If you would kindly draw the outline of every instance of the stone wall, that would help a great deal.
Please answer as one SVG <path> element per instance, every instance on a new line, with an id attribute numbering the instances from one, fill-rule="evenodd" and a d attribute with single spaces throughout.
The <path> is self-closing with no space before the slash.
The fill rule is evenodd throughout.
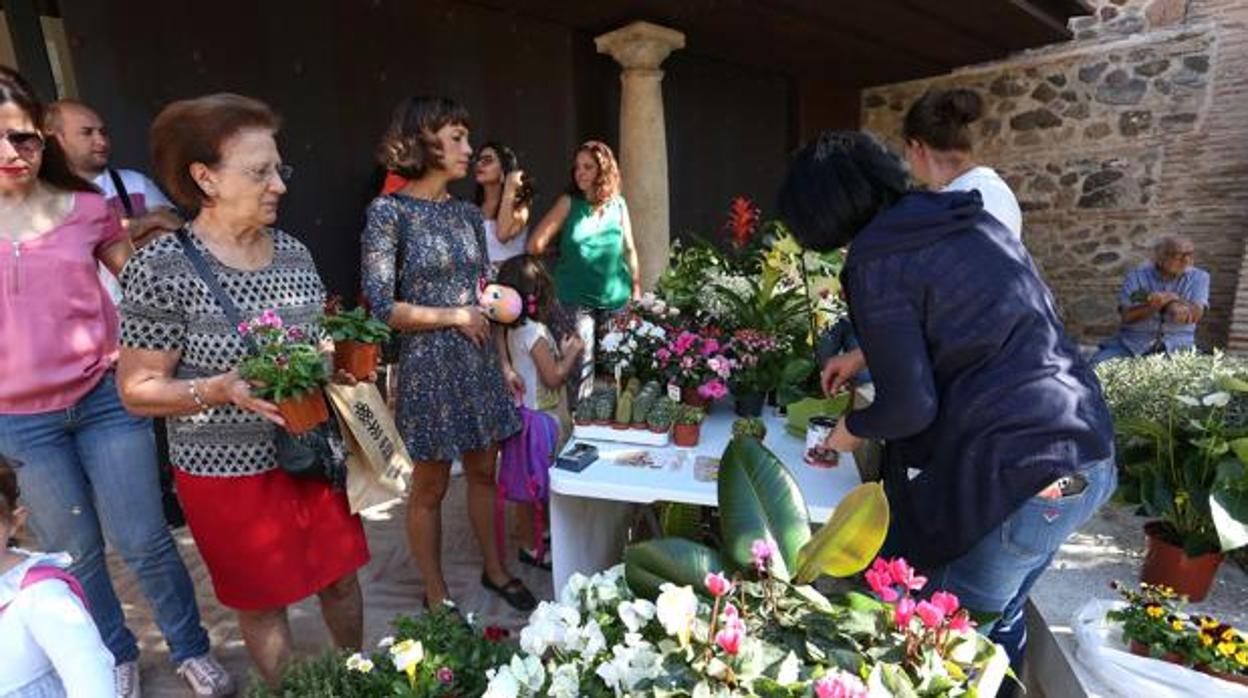
<path id="1" fill-rule="evenodd" d="M 978 90 L 986 99 L 985 115 L 976 125 L 977 159 L 998 169 L 1014 189 L 1024 211 L 1024 240 L 1057 295 L 1070 330 L 1083 341 L 1093 342 L 1117 329 L 1116 291 L 1126 270 L 1146 260 L 1153 240 L 1169 231 L 1188 234 L 1198 243 L 1198 263 L 1212 273 L 1211 310 L 1200 331 L 1204 343 L 1225 344 L 1248 224 L 1248 3 L 1241 0 L 1095 0 L 1095 14 L 1071 20 L 1072 41 L 1016 55 L 1001 62 L 959 69 L 944 77 L 867 89 L 862 100 L 862 125 L 900 148 L 900 125 L 909 104 L 930 87 L 964 86 Z"/>

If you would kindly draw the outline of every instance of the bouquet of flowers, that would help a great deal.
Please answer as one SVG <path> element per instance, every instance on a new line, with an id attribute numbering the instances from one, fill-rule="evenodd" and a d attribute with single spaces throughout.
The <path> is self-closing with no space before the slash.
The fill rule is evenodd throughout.
<path id="1" fill-rule="evenodd" d="M 698 329 L 686 328 L 669 334 L 667 343 L 655 352 L 656 365 L 669 382 L 685 389 L 695 391 L 698 396 L 705 400 L 718 400 L 728 393 L 727 383 L 732 373 L 732 360 L 725 352 L 726 346 L 721 340 L 718 331 L 712 327 Z"/>
<path id="2" fill-rule="evenodd" d="M 1240 682 L 1248 682 L 1248 636 L 1233 627 L 1207 615 L 1189 615 L 1182 610 L 1185 599 L 1170 588 L 1141 582 L 1137 591 L 1115 581 L 1111 586 L 1126 600 L 1126 606 L 1109 612 L 1106 618 L 1122 624 L 1123 638 L 1133 653 L 1160 658 Z"/>
<path id="3" fill-rule="evenodd" d="M 729 343 L 727 352 L 731 356 L 732 368 L 729 385 L 735 395 L 746 395 L 766 393 L 778 386 L 788 350 L 786 342 L 771 335 L 753 329 L 744 329 L 734 332 Z"/>

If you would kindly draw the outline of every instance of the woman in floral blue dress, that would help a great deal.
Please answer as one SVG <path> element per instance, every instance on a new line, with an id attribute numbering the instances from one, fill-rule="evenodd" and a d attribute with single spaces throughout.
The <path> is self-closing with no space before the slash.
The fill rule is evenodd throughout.
<path id="1" fill-rule="evenodd" d="M 381 164 L 409 181 L 396 193 L 377 198 L 369 205 L 363 238 L 362 271 L 364 289 L 372 313 L 401 333 L 397 421 L 415 465 L 407 516 L 408 543 L 426 584 L 426 605 L 449 599 L 441 563 L 441 504 L 448 486 L 452 459 L 462 459 L 468 484 L 468 511 L 485 563 L 480 583 L 519 610 L 531 610 L 537 603 L 527 588 L 508 573 L 494 543 L 493 509 L 498 442 L 520 429 L 520 422 L 502 370 L 489 324 L 477 307 L 477 290 L 488 264 L 482 216 L 478 207 L 451 197 L 446 184 L 468 174 L 472 152 L 468 141 L 469 119 L 466 109 L 448 99 L 411 97 L 400 103 L 380 148 Z"/>

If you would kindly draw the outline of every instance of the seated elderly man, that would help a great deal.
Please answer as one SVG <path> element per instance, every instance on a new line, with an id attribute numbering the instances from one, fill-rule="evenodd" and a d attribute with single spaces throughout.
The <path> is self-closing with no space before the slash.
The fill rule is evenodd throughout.
<path id="1" fill-rule="evenodd" d="M 1119 307 L 1122 323 L 1119 333 L 1101 346 L 1091 361 L 1095 364 L 1110 359 L 1195 349 L 1195 325 L 1200 321 L 1208 307 L 1210 275 L 1204 270 L 1193 266 L 1195 247 L 1187 237 L 1167 235 L 1154 246 L 1154 260 L 1132 270 L 1127 274 L 1119 295 Z"/>

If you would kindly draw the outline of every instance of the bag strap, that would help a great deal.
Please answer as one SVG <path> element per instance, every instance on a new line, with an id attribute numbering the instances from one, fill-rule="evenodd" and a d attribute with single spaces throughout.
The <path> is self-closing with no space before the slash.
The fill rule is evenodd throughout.
<path id="1" fill-rule="evenodd" d="M 119 172 L 112 168 L 107 168 L 108 174 L 119 197 L 127 218 L 133 218 L 135 214 L 133 209 L 133 205 L 129 198 L 128 191 Z"/>
<path id="2" fill-rule="evenodd" d="M 185 226 L 177 231 L 176 235 L 183 249 L 185 255 L 191 263 L 197 274 L 205 283 L 216 301 L 222 308 L 233 327 L 238 328 L 243 322 L 237 307 L 221 285 L 217 276 L 213 271 L 204 257 L 190 238 L 189 226 Z M 259 348 L 252 337 L 248 335 L 241 335 L 244 342 L 249 352 L 253 354 L 259 354 Z"/>
<path id="3" fill-rule="evenodd" d="M 23 590 L 39 582 L 50 580 L 59 580 L 66 584 L 70 590 L 82 603 L 89 613 L 90 606 L 84 590 L 80 583 L 73 575 L 58 567 L 46 564 L 35 564 L 28 569 L 19 585 L 19 590 Z M 0 612 L 4 611 L 10 604 L 0 605 Z"/>

